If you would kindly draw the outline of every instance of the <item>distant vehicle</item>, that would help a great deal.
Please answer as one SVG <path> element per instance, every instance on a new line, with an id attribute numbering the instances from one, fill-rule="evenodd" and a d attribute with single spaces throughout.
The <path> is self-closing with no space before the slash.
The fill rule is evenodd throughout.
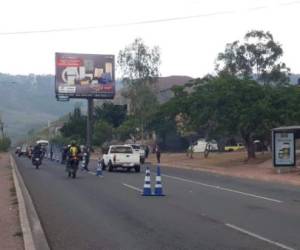
<path id="1" fill-rule="evenodd" d="M 19 152 L 19 156 L 18 154 L 19 157 L 23 155 L 26 156 L 28 151 L 28 146 L 25 144 L 24 143 L 21 147 L 20 151 Z"/>
<path id="2" fill-rule="evenodd" d="M 19 145 L 17 148 L 16 146 L 15 154 L 19 155 L 18 154 L 20 153 L 21 149 L 21 147 Z"/>
<path id="3" fill-rule="evenodd" d="M 107 154 L 103 154 L 103 169 L 104 171 L 107 167 L 109 172 L 111 172 L 118 168 L 128 169 L 126 170 L 129 171 L 133 168 L 134 168 L 136 172 L 140 172 L 140 155 L 136 153 L 132 147 L 128 145 L 111 145 L 108 150 Z"/>
<path id="4" fill-rule="evenodd" d="M 37 143 L 35 144 L 41 144 L 43 147 L 47 147 L 49 145 L 49 141 L 45 140 L 39 140 L 35 142 Z"/>
<path id="5" fill-rule="evenodd" d="M 145 161 L 146 156 L 145 149 L 139 144 L 127 144 L 132 147 L 134 151 L 135 152 L 140 155 L 140 162 L 143 164 Z"/>
<path id="6" fill-rule="evenodd" d="M 39 169 L 39 167 L 42 163 L 42 161 L 41 157 L 36 157 L 38 156 L 34 157 L 32 160 L 32 164 L 37 168 L 35 169 Z"/>
<path id="7" fill-rule="evenodd" d="M 205 152 L 205 149 L 209 147 L 210 151 L 218 151 L 218 145 L 216 141 L 216 140 L 207 141 L 204 139 L 199 139 L 195 144 L 194 142 L 193 148 L 193 152 L 197 153 L 201 153 Z M 189 150 L 191 150 L 191 146 L 190 145 Z"/>
<path id="8" fill-rule="evenodd" d="M 245 148 L 245 146 L 241 143 L 236 143 L 235 145 L 227 146 L 224 147 L 224 151 L 228 152 L 239 151 L 244 150 Z"/>

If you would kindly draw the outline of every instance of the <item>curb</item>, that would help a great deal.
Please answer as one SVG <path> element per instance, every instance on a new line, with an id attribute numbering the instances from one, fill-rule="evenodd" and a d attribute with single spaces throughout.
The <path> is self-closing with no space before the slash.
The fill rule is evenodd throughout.
<path id="1" fill-rule="evenodd" d="M 18 202 L 20 222 L 22 230 L 25 250 L 50 250 L 47 240 L 36 211 L 31 198 L 22 178 L 14 158 L 10 154 L 10 163 L 12 167 L 13 179 L 16 190 Z"/>

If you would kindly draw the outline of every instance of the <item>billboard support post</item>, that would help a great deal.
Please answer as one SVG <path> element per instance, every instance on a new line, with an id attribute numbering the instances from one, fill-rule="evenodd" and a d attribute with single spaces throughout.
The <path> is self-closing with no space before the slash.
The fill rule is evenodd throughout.
<path id="1" fill-rule="evenodd" d="M 89 148 L 91 148 L 92 143 L 93 125 L 93 120 L 94 106 L 94 102 L 93 98 L 89 98 L 87 99 L 88 101 L 87 124 L 86 142 L 86 146 Z"/>

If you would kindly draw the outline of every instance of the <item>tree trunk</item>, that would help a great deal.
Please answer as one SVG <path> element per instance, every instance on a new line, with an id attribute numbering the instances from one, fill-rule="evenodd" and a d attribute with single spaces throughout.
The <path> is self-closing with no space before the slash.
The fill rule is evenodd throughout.
<path id="1" fill-rule="evenodd" d="M 248 160 L 251 159 L 252 159 L 256 158 L 255 151 L 255 147 L 253 142 L 251 138 L 247 138 L 245 141 L 246 146 L 247 150 Z"/>
<path id="2" fill-rule="evenodd" d="M 194 146 L 191 142 L 190 146 L 191 145 L 190 156 L 191 160 L 193 158 Z"/>

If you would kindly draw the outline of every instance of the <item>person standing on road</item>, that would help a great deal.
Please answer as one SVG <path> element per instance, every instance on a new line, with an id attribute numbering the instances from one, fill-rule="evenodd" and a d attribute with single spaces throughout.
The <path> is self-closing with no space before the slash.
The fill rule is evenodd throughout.
<path id="1" fill-rule="evenodd" d="M 53 147 L 51 143 L 50 150 L 50 160 L 53 161 Z"/>
<path id="2" fill-rule="evenodd" d="M 155 147 L 155 152 L 157 160 L 157 163 L 160 163 L 161 152 L 159 147 L 157 143 Z"/>
<path id="3" fill-rule="evenodd" d="M 145 157 L 147 160 L 149 153 L 149 147 L 150 146 L 146 145 L 145 150 Z"/>

